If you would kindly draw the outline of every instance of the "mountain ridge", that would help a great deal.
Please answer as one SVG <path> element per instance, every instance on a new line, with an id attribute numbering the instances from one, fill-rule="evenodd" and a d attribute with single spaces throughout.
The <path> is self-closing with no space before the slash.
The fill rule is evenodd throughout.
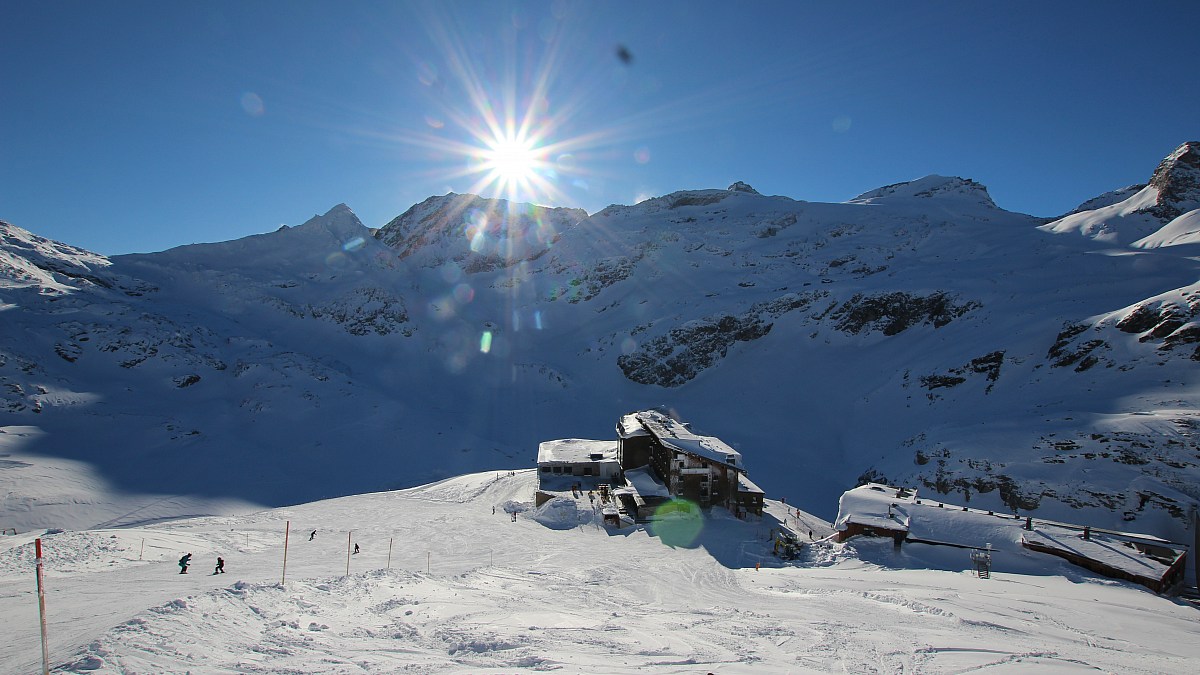
<path id="1" fill-rule="evenodd" d="M 172 515 L 160 495 L 194 494 L 215 504 L 230 499 L 273 505 L 421 483 L 470 470 L 528 465 L 541 439 L 609 436 L 620 412 L 664 405 L 742 451 L 755 482 L 820 514 L 835 508 L 837 493 L 863 479 L 889 480 L 1003 510 L 1030 511 L 1103 525 L 1137 520 L 1150 530 L 1178 537 L 1195 494 L 1200 444 L 1197 381 L 1196 263 L 1177 245 L 1148 248 L 1079 233 L 997 207 L 982 185 L 968 179 L 932 176 L 871 191 L 845 203 L 812 203 L 740 189 L 681 191 L 590 215 L 461 195 L 432 196 L 373 233 L 343 204 L 294 228 L 222 243 L 110 258 L 73 253 L 107 284 L 52 274 L 0 287 L 10 321 L 0 344 L 0 427 L 42 429 L 37 435 L 0 434 L 1 451 L 30 466 L 7 471 L 8 515 L 34 526 L 51 496 L 25 495 L 16 487 L 22 471 L 43 470 L 49 458 L 79 463 L 81 473 L 130 493 L 126 498 L 101 491 L 115 523 Z M 1132 197 L 1077 214 L 1098 229 L 1133 215 Z M 829 477 L 797 500 L 800 475 Z M 14 261 L 27 259 L 14 234 L 0 248 Z M 319 465 L 331 453 L 345 462 Z"/>

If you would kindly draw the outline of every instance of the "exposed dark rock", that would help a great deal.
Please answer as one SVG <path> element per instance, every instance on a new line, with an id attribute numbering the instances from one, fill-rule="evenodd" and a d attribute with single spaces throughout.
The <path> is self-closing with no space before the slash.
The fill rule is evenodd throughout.
<path id="1" fill-rule="evenodd" d="M 307 314 L 315 318 L 326 319 L 343 326 L 346 331 L 352 335 L 360 336 L 369 334 L 386 335 L 397 332 L 408 337 L 414 331 L 408 325 L 409 317 L 402 300 L 379 288 L 371 287 L 357 288 L 347 296 L 323 305 L 307 305 Z"/>
<path id="2" fill-rule="evenodd" d="M 761 238 L 765 238 L 774 236 L 784 229 L 793 225 L 797 222 L 797 216 L 793 213 L 789 213 L 782 216 L 765 219 L 756 224 L 758 228 L 755 232 L 755 236 Z"/>
<path id="3" fill-rule="evenodd" d="M 190 374 L 174 378 L 175 385 L 179 388 L 186 388 L 200 381 L 201 377 L 196 374 Z"/>
<path id="4" fill-rule="evenodd" d="M 724 357 L 735 342 L 755 340 L 766 335 L 773 325 L 762 320 L 757 314 L 738 316 L 727 315 L 714 319 L 692 321 L 644 344 L 636 352 L 618 357 L 617 364 L 628 379 L 641 384 L 654 384 L 665 387 L 677 387 L 689 381 Z"/>
<path id="5" fill-rule="evenodd" d="M 962 494 L 964 501 L 969 502 L 972 494 L 987 494 L 998 490 L 1001 501 L 1014 512 L 1035 510 L 1039 506 L 1043 494 L 1029 494 L 1012 478 L 1003 474 L 976 476 L 955 476 L 946 471 L 939 470 L 932 479 L 928 477 L 922 477 L 921 482 L 925 487 L 933 490 L 940 494 L 946 495 L 956 492 Z"/>
<path id="6" fill-rule="evenodd" d="M 75 362 L 81 356 L 82 352 L 81 346 L 72 342 L 70 343 L 59 343 L 54 346 L 55 353 L 60 357 L 69 362 Z"/>
<path id="7" fill-rule="evenodd" d="M 667 208 L 673 209 L 685 206 L 703 206 L 717 203 L 726 198 L 727 194 L 722 192 L 712 193 L 713 194 L 693 193 L 683 193 L 673 198 Z"/>
<path id="8" fill-rule="evenodd" d="M 977 374 L 984 374 L 989 383 L 984 393 L 990 393 L 996 381 L 999 377 L 1004 358 L 1005 351 L 996 351 L 981 357 L 973 359 L 962 367 L 951 369 L 948 374 L 943 375 L 939 374 L 924 376 L 920 378 L 921 385 L 928 390 L 953 387 L 967 381 L 964 375 Z"/>
<path id="9" fill-rule="evenodd" d="M 600 260 L 591 268 L 581 272 L 567 283 L 567 287 L 558 289 L 551 294 L 550 300 L 564 299 L 571 304 L 591 300 L 606 288 L 630 277 L 645 254 L 639 253 L 629 257 L 615 257 Z M 561 272 L 568 271 L 565 267 L 557 270 Z"/>
<path id="10" fill-rule="evenodd" d="M 966 378 L 957 376 L 934 375 L 922 376 L 920 380 L 922 386 L 929 390 L 940 388 L 949 388 L 954 387 L 966 381 Z"/>
<path id="11" fill-rule="evenodd" d="M 1153 174 L 1149 184 L 1159 189 L 1159 194 L 1155 206 L 1148 208 L 1147 212 L 1165 221 L 1173 219 L 1184 213 L 1200 206 L 1200 142 L 1192 141 L 1183 144 L 1161 162 Z"/>
<path id="12" fill-rule="evenodd" d="M 939 328 L 983 305 L 975 301 L 957 304 L 952 296 L 943 292 L 937 292 L 927 296 L 920 296 L 902 292 L 894 292 L 880 295 L 857 294 L 837 308 L 831 315 L 836 321 L 836 328 L 851 335 L 878 330 L 889 337 L 916 325 L 927 324 Z"/>
<path id="13" fill-rule="evenodd" d="M 1123 332 L 1135 334 L 1144 332 L 1151 329 L 1161 321 L 1159 312 L 1146 305 L 1139 305 L 1127 316 L 1116 324 L 1116 327 Z"/>
<path id="14" fill-rule="evenodd" d="M 761 194 L 745 182 L 737 181 L 729 186 L 726 190 L 734 192 L 743 192 L 753 194 Z"/>
<path id="15" fill-rule="evenodd" d="M 736 342 L 752 341 L 768 334 L 773 326 L 767 319 L 779 317 L 789 312 L 808 308 L 818 299 L 827 295 L 823 290 L 804 293 L 788 293 L 776 299 L 755 304 L 746 312 L 738 316 L 726 315 L 689 322 L 660 336 L 644 342 L 635 352 L 618 357 L 617 363 L 626 377 L 638 383 L 672 387 L 679 386 L 693 379 L 702 371 L 715 365 L 726 356 L 729 348 Z M 631 331 L 631 335 L 643 332 L 647 327 L 643 326 Z"/>
<path id="16" fill-rule="evenodd" d="M 1055 343 L 1048 352 L 1047 358 L 1051 360 L 1052 367 L 1065 367 L 1079 363 L 1076 372 L 1081 372 L 1095 365 L 1100 360 L 1092 353 L 1101 348 L 1108 348 L 1108 343 L 1101 339 L 1087 340 L 1080 344 L 1074 344 L 1074 339 L 1092 327 L 1086 324 L 1072 324 L 1065 327 L 1058 335 Z"/>

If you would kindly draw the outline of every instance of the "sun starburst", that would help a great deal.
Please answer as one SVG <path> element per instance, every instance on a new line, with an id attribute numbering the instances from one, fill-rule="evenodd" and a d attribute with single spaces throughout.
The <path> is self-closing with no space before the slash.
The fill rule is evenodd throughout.
<path id="1" fill-rule="evenodd" d="M 513 134 L 505 135 L 487 140 L 485 146 L 478 150 L 479 170 L 483 175 L 482 180 L 496 187 L 500 193 L 511 199 L 520 198 L 521 195 L 532 194 L 548 188 L 542 174 L 553 168 L 547 159 L 545 150 L 529 139 Z"/>

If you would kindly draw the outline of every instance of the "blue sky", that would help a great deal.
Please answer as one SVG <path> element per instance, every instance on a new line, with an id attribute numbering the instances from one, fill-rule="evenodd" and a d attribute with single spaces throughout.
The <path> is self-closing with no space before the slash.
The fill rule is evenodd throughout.
<path id="1" fill-rule="evenodd" d="M 343 201 L 376 228 L 426 197 L 452 190 L 596 210 L 682 189 L 721 188 L 742 179 L 764 193 L 816 201 L 843 201 L 872 188 L 933 173 L 969 177 L 986 184 L 1000 207 L 1037 215 L 1057 215 L 1100 193 L 1147 179 L 1159 160 L 1184 141 L 1200 139 L 1200 83 L 1191 33 L 1200 22 L 1197 2 L 604 2 L 37 2 L 5 1 L 0 22 L 0 218 L 39 234 L 107 254 L 155 251 L 187 243 L 225 240 L 294 225 Z M 515 144 L 525 167 L 495 178 L 496 137 Z"/>

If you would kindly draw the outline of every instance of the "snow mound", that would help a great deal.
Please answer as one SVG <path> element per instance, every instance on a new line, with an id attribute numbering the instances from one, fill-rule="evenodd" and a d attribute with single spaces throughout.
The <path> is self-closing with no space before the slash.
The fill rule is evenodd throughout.
<path id="1" fill-rule="evenodd" d="M 551 529 L 569 529 L 594 522 L 595 516 L 591 508 L 582 508 L 578 500 L 566 497 L 555 497 L 534 510 L 529 517 L 535 521 Z"/>

